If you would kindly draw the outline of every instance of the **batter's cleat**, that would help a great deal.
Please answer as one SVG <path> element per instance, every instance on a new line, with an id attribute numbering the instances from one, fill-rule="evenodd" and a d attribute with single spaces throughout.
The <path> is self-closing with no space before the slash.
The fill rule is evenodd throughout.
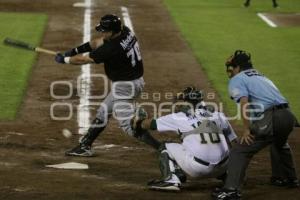
<path id="1" fill-rule="evenodd" d="M 172 183 L 162 180 L 155 180 L 151 181 L 147 184 L 149 189 L 154 190 L 171 191 L 180 191 L 180 188 L 181 184 L 179 183 Z"/>
<path id="2" fill-rule="evenodd" d="M 75 156 L 88 157 L 92 157 L 94 154 L 90 146 L 87 146 L 79 144 L 79 145 L 72 149 L 65 152 L 65 155 L 68 156 Z"/>
<path id="3" fill-rule="evenodd" d="M 241 193 L 237 190 L 228 189 L 224 188 L 217 188 L 212 192 L 212 196 L 214 200 L 240 200 L 241 198 Z"/>

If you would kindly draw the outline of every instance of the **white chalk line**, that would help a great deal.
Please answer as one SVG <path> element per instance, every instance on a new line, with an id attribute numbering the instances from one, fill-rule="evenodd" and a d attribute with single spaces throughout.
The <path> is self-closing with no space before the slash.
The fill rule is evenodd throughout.
<path id="1" fill-rule="evenodd" d="M 131 19 L 129 14 L 128 9 L 127 7 L 122 6 L 121 8 L 123 19 L 125 25 L 130 28 L 133 33 L 135 33 L 133 27 Z"/>
<path id="2" fill-rule="evenodd" d="M 93 149 L 100 149 L 104 150 L 103 149 L 107 150 L 109 149 L 116 148 L 126 150 L 135 150 L 142 149 L 144 148 L 135 147 L 131 147 L 119 145 L 111 144 L 99 145 L 95 144 L 97 145 L 94 145 Z"/>
<path id="3" fill-rule="evenodd" d="M 276 24 L 267 17 L 266 18 L 265 14 L 261 13 L 257 13 L 257 15 L 271 27 L 275 28 L 278 26 Z"/>
<path id="4" fill-rule="evenodd" d="M 77 116 L 79 130 L 78 131 L 79 134 L 85 134 L 90 124 L 89 98 L 90 94 L 91 78 L 91 74 L 90 70 L 91 66 L 90 64 L 81 65 L 80 91 L 80 100 L 78 108 L 78 118 Z M 91 40 L 91 8 L 92 0 L 85 0 L 84 4 L 86 7 L 85 6 L 84 19 L 83 26 L 84 32 L 83 39 L 83 43 L 87 42 Z"/>

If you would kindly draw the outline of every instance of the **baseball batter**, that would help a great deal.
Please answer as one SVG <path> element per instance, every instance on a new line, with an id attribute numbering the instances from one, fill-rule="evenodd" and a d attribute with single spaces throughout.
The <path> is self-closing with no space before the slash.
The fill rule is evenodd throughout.
<path id="1" fill-rule="evenodd" d="M 180 190 L 181 183 L 186 181 L 181 170 L 186 174 L 192 177 L 217 177 L 223 175 L 226 171 L 227 162 L 229 153 L 229 143 L 235 139 L 236 137 L 235 133 L 223 113 L 209 111 L 204 105 L 202 92 L 193 87 L 189 87 L 184 90 L 179 99 L 183 100 L 191 105 L 190 109 L 160 117 L 158 119 L 136 120 L 140 122 L 135 126 L 160 131 L 158 132 L 172 131 L 181 136 L 183 143 L 165 143 L 160 147 L 159 162 L 162 178 L 161 180 L 154 180 L 148 183 L 149 189 L 168 190 Z"/>
<path id="2" fill-rule="evenodd" d="M 130 123 L 131 119 L 135 112 L 134 100 L 139 96 L 144 87 L 143 72 L 143 64 L 138 42 L 136 37 L 128 27 L 122 25 L 120 18 L 115 15 L 108 14 L 102 17 L 99 24 L 96 27 L 96 31 L 101 33 L 101 38 L 85 43 L 62 54 L 60 53 L 56 55 L 55 60 L 59 63 L 66 64 L 80 65 L 90 63 L 104 63 L 105 72 L 107 76 L 112 82 L 112 87 L 111 91 L 102 103 L 97 112 L 96 118 L 93 121 L 86 135 L 81 140 L 79 145 L 65 153 L 69 156 L 92 156 L 93 152 L 91 148 L 93 142 L 106 127 L 110 116 L 114 112 L 120 126 L 128 135 L 133 136 L 155 148 L 159 147 L 160 143 L 153 138 L 146 130 L 141 129 L 137 131 L 133 130 Z M 87 55 L 81 55 L 86 52 L 90 53 Z"/>

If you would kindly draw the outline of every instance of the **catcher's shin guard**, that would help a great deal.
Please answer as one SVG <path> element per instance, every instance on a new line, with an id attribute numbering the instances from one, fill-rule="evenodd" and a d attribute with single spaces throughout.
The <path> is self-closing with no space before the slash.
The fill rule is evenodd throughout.
<path id="1" fill-rule="evenodd" d="M 178 163 L 174 163 L 175 168 L 175 172 L 174 173 L 179 179 L 181 183 L 185 183 L 187 180 L 187 178 L 184 172 L 177 164 Z"/>
<path id="2" fill-rule="evenodd" d="M 96 118 L 92 123 L 89 129 L 88 130 L 87 134 L 81 139 L 80 144 L 80 145 L 87 146 L 91 146 L 94 141 L 105 128 L 106 127 L 100 119 Z"/>
<path id="3" fill-rule="evenodd" d="M 163 180 L 167 180 L 172 178 L 172 170 L 170 164 L 172 165 L 173 164 L 169 157 L 168 153 L 164 150 L 165 151 L 160 152 L 159 159 L 159 167 L 161 172 L 162 178 Z M 174 167 L 173 170 L 174 172 Z"/>
<path id="4" fill-rule="evenodd" d="M 149 145 L 155 149 L 157 149 L 158 150 L 161 144 L 161 143 L 154 138 L 147 130 L 140 128 L 136 129 L 135 132 L 134 137 L 135 137 L 139 140 Z"/>

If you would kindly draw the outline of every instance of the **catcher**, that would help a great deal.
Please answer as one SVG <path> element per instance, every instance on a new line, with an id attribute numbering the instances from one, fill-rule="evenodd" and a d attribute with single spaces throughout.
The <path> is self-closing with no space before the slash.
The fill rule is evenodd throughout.
<path id="1" fill-rule="evenodd" d="M 223 113 L 219 112 L 212 112 L 204 105 L 202 92 L 193 87 L 188 87 L 178 96 L 177 100 L 181 100 L 189 105 L 180 111 L 154 119 L 145 119 L 145 117 L 138 117 L 133 120 L 133 128 L 138 129 L 156 130 L 160 132 L 171 131 L 175 132 L 182 138 L 182 143 L 166 143 L 162 144 L 159 150 L 159 167 L 161 172 L 162 178 L 158 180 L 149 181 L 148 185 L 149 189 L 178 191 L 186 179 L 185 173 L 192 177 L 199 177 L 203 178 L 214 177 L 218 177 L 226 175 L 226 171 L 229 152 L 230 142 L 236 139 L 236 135 Z"/>

